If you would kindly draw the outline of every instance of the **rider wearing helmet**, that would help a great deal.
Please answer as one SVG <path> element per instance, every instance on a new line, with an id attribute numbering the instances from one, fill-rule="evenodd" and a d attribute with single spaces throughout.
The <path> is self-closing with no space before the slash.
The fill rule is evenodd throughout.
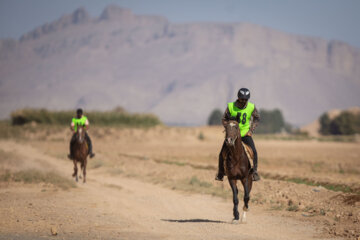
<path id="1" fill-rule="evenodd" d="M 257 172 L 257 153 L 254 142 L 252 136 L 257 126 L 260 119 L 260 116 L 254 104 L 248 101 L 250 97 L 250 91 L 246 88 L 241 88 L 238 92 L 238 99 L 234 102 L 228 103 L 228 106 L 225 111 L 222 119 L 222 123 L 224 127 L 227 125 L 231 117 L 236 118 L 239 123 L 239 127 L 242 141 L 246 144 L 250 146 L 253 151 L 254 155 L 253 164 L 253 180 L 256 181 L 261 180 Z M 218 172 L 215 180 L 222 181 L 224 174 L 224 166 L 223 162 L 225 154 L 223 156 L 224 150 L 226 152 L 225 141 L 219 155 L 219 163 Z"/>
<path id="2" fill-rule="evenodd" d="M 80 107 L 76 112 L 76 118 L 73 118 L 71 124 L 70 128 L 73 134 L 73 135 L 70 142 L 70 153 L 68 156 L 69 159 L 73 159 L 72 147 L 76 140 L 76 136 L 77 126 L 80 125 L 84 126 L 85 132 L 85 138 L 87 142 L 88 148 L 88 153 L 90 157 L 91 158 L 95 156 L 95 155 L 92 151 L 92 143 L 90 138 L 86 131 L 89 129 L 89 122 L 86 116 L 83 115 L 83 111 Z"/>

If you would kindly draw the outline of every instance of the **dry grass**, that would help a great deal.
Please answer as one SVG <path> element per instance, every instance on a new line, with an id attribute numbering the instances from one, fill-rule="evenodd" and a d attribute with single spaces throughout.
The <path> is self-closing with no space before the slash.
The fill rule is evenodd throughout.
<path id="1" fill-rule="evenodd" d="M 206 181 L 212 180 L 217 168 L 217 157 L 223 141 L 223 129 L 214 127 L 206 128 L 175 128 L 159 127 L 146 129 L 97 127 L 90 130 L 90 134 L 92 138 L 95 152 L 102 152 L 93 159 L 89 159 L 89 169 L 112 167 L 125 164 L 126 169 L 121 168 L 112 169 L 113 174 L 138 175 L 142 178 L 143 173 L 136 173 L 138 168 L 132 165 L 140 166 L 144 163 L 149 170 L 164 169 L 171 169 L 172 174 L 162 181 L 171 181 L 192 178 L 186 172 L 190 169 L 199 173 L 199 180 Z M 310 185 L 321 185 L 330 190 L 346 192 L 357 192 L 359 186 L 360 166 L 357 161 L 360 157 L 359 143 L 331 142 L 321 142 L 314 140 L 289 141 L 280 136 L 268 135 L 255 135 L 255 142 L 259 156 L 259 173 L 271 179 L 275 179 Z M 46 143 L 47 154 L 65 160 L 68 149 L 68 141 L 71 137 L 67 128 L 60 129 L 44 126 L 35 126 L 27 125 L 22 128 L 16 127 L 11 127 L 16 133 L 20 128 L 23 139 L 32 139 L 32 145 L 43 150 Z M 155 178 L 159 175 L 165 174 L 161 171 L 152 173 Z M 199 138 L 200 134 L 207 138 Z"/>
<path id="2" fill-rule="evenodd" d="M 286 207 L 282 204 L 277 204 L 271 203 L 271 205 L 269 209 L 269 210 L 280 211 L 284 209 Z"/>
<path id="3" fill-rule="evenodd" d="M 21 160 L 20 156 L 13 152 L 4 151 L 0 149 L 0 163 L 2 166 L 7 165 L 17 165 L 21 164 L 22 160 Z"/>
<path id="4" fill-rule="evenodd" d="M 118 176 L 134 178 L 184 192 L 206 194 L 224 198 L 231 202 L 232 193 L 226 178 L 224 182 L 216 182 L 214 178 L 217 170 L 217 159 L 223 140 L 222 128 L 174 128 L 159 127 L 146 129 L 106 128 L 92 129 L 90 133 L 93 141 L 94 150 L 97 154 L 95 158 L 89 160 L 89 169 L 101 169 L 96 173 L 103 174 L 109 173 L 113 179 Z M 359 196 L 360 170 L 360 149 L 358 143 L 340 142 L 320 142 L 316 140 L 286 141 L 282 139 L 274 140 L 270 137 L 268 141 L 257 137 L 255 141 L 259 156 L 259 171 L 262 181 L 254 183 L 250 197 L 251 205 L 263 205 L 269 210 L 280 211 L 284 214 L 300 216 L 303 212 L 308 216 L 315 216 L 329 219 L 339 212 L 354 211 L 354 207 L 358 200 L 344 207 L 342 196 L 347 196 L 349 191 L 355 196 Z M 38 136 L 44 136 L 44 130 L 31 135 L 31 146 L 48 155 L 63 159 L 68 150 L 67 136 L 70 141 L 70 134 L 64 131 L 58 133 L 54 132 L 42 139 Z M 2 181 L 14 181 L 14 174 L 5 172 L 0 176 Z M 2 155 L 9 159 L 17 157 L 0 151 L 0 162 Z M 42 178 L 30 177 L 34 181 L 50 181 Z M 239 194 L 242 200 L 242 185 L 238 182 Z M 110 188 L 119 189 L 117 185 L 105 184 Z M 61 139 L 62 136 L 66 141 L 47 141 L 51 139 Z M 25 177 L 20 174 L 18 178 L 25 182 Z M 205 135 L 205 139 L 199 139 L 199 133 Z M 87 172 L 90 179 L 93 174 L 91 170 Z M 312 187 L 319 185 L 325 188 L 318 188 Z M 294 204 L 289 205 L 290 198 Z M 330 207 L 335 210 L 329 213 Z M 335 195 L 340 197 L 330 198 Z"/>
<path id="5" fill-rule="evenodd" d="M 57 134 L 64 132 L 65 128 L 59 125 L 43 125 L 31 124 L 27 124 L 23 126 L 12 126 L 9 122 L 0 122 L 0 139 L 13 139 L 18 141 L 37 140 L 43 141 L 47 140 L 60 142 L 62 137 L 56 137 L 52 139 L 50 138 Z"/>
<path id="6" fill-rule="evenodd" d="M 122 190 L 122 187 L 114 184 L 105 184 L 104 186 L 106 187 L 113 188 L 118 190 Z"/>
<path id="7" fill-rule="evenodd" d="M 285 176 L 273 175 L 267 173 L 263 173 L 262 176 L 267 179 L 279 180 L 291 182 L 299 184 L 304 184 L 310 186 L 321 186 L 329 190 L 337 192 L 351 193 L 360 194 L 360 189 L 356 188 L 358 187 L 353 188 L 350 186 L 343 184 L 339 184 L 326 182 L 316 181 L 306 178 L 296 177 L 294 178 Z"/>
<path id="8" fill-rule="evenodd" d="M 100 167 L 104 166 L 105 162 L 103 160 L 96 158 L 92 159 L 88 159 L 88 167 L 89 169 L 93 169 L 100 168 Z"/>
<path id="9" fill-rule="evenodd" d="M 228 188 L 224 189 L 219 186 L 213 185 L 211 182 L 207 181 L 200 180 L 197 176 L 193 176 L 190 178 L 183 179 L 179 181 L 170 181 L 168 180 L 165 185 L 166 186 L 174 190 L 178 190 L 188 192 L 195 193 L 208 194 L 214 196 L 220 197 L 226 199 L 232 197 L 231 192 Z M 240 191 L 239 195 L 240 199 L 242 197 L 242 193 Z"/>
<path id="10" fill-rule="evenodd" d="M 51 184 L 64 190 L 68 190 L 67 189 L 76 187 L 75 183 L 73 181 L 63 177 L 54 172 L 42 172 L 38 170 L 32 169 L 28 169 L 30 170 L 26 170 L 15 172 L 11 172 L 8 170 L 4 170 L 6 171 L 1 174 L 0 175 L 0 181 L 4 182 L 8 182 L 12 181 L 17 182 L 22 182 L 27 184 L 40 183 L 46 183 Z"/>
<path id="11" fill-rule="evenodd" d="M 287 207 L 286 210 L 288 211 L 292 211 L 296 212 L 299 211 L 299 207 L 296 205 L 291 205 Z"/>

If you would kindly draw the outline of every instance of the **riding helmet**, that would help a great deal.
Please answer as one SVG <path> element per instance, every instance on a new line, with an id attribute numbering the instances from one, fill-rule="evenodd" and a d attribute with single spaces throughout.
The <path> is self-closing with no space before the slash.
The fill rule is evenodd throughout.
<path id="1" fill-rule="evenodd" d="M 83 110 L 80 108 L 78 108 L 76 112 L 78 116 L 79 115 L 82 115 L 83 114 Z"/>
<path id="2" fill-rule="evenodd" d="M 238 92 L 238 98 L 243 99 L 249 99 L 250 97 L 250 91 L 246 88 L 241 88 Z"/>

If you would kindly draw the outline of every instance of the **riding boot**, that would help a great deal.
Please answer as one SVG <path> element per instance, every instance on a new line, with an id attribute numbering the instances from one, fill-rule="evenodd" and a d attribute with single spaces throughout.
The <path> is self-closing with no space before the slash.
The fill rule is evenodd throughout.
<path id="1" fill-rule="evenodd" d="M 257 157 L 256 159 L 254 158 L 254 164 L 253 171 L 254 169 L 253 174 L 253 181 L 259 181 L 260 179 L 260 177 L 257 172 Z"/>
<path id="2" fill-rule="evenodd" d="M 219 161 L 218 172 L 215 178 L 215 180 L 219 181 L 223 181 L 224 174 L 224 170 L 223 159 L 220 155 L 219 157 Z"/>
<path id="3" fill-rule="evenodd" d="M 224 173 L 225 172 L 224 167 L 224 161 L 223 154 L 222 156 L 225 147 L 225 143 L 224 143 L 219 155 L 218 170 L 218 172 L 215 178 L 215 180 L 219 181 L 223 181 Z"/>
<path id="4" fill-rule="evenodd" d="M 92 143 L 90 138 L 86 132 L 86 139 L 88 146 L 88 153 L 91 159 L 92 158 L 96 155 L 92 152 Z"/>
<path id="5" fill-rule="evenodd" d="M 70 154 L 68 154 L 68 158 L 71 160 L 73 160 L 74 157 L 73 156 L 72 147 L 75 141 L 75 134 L 73 134 L 73 135 L 70 142 L 69 146 Z"/>
<path id="6" fill-rule="evenodd" d="M 242 141 L 246 144 L 250 146 L 252 150 L 254 155 L 253 160 L 253 180 L 256 181 L 260 180 L 260 178 L 257 172 L 258 160 L 257 152 L 255 146 L 254 142 L 251 136 L 244 136 L 246 137 L 242 137 Z"/>

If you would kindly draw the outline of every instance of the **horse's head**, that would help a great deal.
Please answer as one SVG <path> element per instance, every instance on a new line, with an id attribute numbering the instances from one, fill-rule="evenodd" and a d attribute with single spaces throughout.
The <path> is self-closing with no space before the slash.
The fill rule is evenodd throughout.
<path id="1" fill-rule="evenodd" d="M 239 127 L 239 123 L 235 120 L 230 120 L 226 126 L 225 127 L 225 134 L 226 132 L 225 138 L 225 142 L 227 146 L 231 147 L 235 146 L 235 141 L 239 138 L 241 138 Z"/>
<path id="2" fill-rule="evenodd" d="M 85 130 L 83 126 L 82 125 L 78 125 L 77 128 L 76 136 L 76 140 L 80 143 L 83 143 L 85 139 Z"/>

